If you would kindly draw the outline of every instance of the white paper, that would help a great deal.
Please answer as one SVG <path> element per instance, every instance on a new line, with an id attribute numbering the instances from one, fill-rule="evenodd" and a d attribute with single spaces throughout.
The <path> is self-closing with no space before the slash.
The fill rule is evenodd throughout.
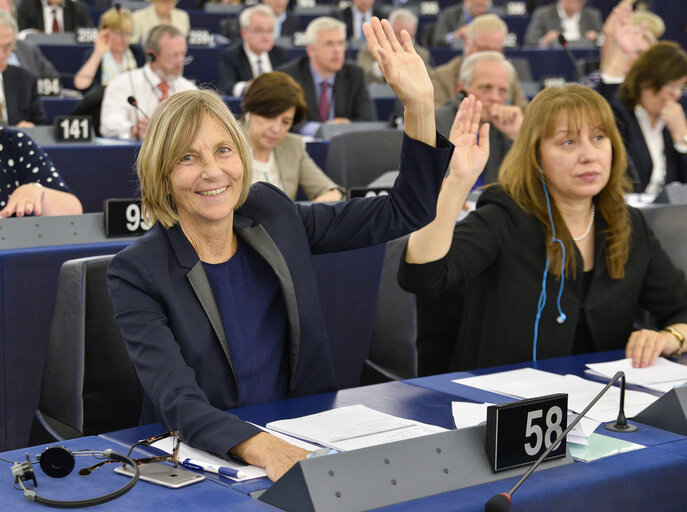
<path id="1" fill-rule="evenodd" d="M 568 393 L 568 409 L 580 413 L 603 388 L 603 384 L 591 381 L 572 375 L 563 376 L 556 374 L 527 368 L 500 373 L 454 380 L 454 382 L 516 398 L 532 398 L 555 393 Z M 610 388 L 594 407 L 587 413 L 587 417 L 597 421 L 604 422 L 613 421 L 617 418 L 619 405 L 619 387 Z M 628 418 L 637 414 L 658 398 L 648 393 L 636 391 L 626 391 L 625 398 L 625 413 Z"/>
<path id="2" fill-rule="evenodd" d="M 204 464 L 208 464 L 232 468 L 243 471 L 247 476 L 244 478 L 235 478 L 221 477 L 226 479 L 240 481 L 263 477 L 267 475 L 264 469 L 253 465 L 245 465 L 215 456 L 205 451 L 190 447 L 182 442 L 179 447 L 178 457 L 180 461 L 189 458 Z M 161 440 L 150 445 L 167 453 L 172 453 L 173 449 L 173 439 L 170 437 Z"/>
<path id="3" fill-rule="evenodd" d="M 483 424 L 486 423 L 487 407 L 493 404 L 488 403 L 479 403 L 455 401 L 452 404 L 452 412 L 456 428 L 459 429 L 466 428 Z"/>
<path id="4" fill-rule="evenodd" d="M 643 368 L 634 368 L 632 365 L 632 359 L 628 358 L 602 363 L 587 364 L 586 366 L 595 374 L 609 379 L 615 375 L 618 371 L 624 371 L 627 384 L 636 385 L 663 392 L 666 392 L 673 388 L 681 385 L 687 382 L 687 366 L 659 357 L 653 365 Z"/>
<path id="5" fill-rule="evenodd" d="M 435 433 L 447 430 L 439 427 L 397 417 L 376 411 L 361 405 L 355 405 L 340 408 L 294 419 L 276 421 L 266 424 L 268 428 L 277 431 L 331 448 L 341 451 L 347 451 Z"/>

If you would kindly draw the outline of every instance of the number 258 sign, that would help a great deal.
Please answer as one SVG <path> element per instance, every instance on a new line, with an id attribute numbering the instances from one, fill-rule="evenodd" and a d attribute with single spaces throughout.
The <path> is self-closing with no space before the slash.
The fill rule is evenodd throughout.
<path id="1" fill-rule="evenodd" d="M 567 394 L 556 394 L 489 407 L 487 411 L 487 431 L 486 450 L 494 472 L 534 462 L 539 456 L 553 444 L 557 444 L 545 459 L 550 459 L 566 456 L 566 439 L 559 440 L 561 434 L 567 426 Z"/>

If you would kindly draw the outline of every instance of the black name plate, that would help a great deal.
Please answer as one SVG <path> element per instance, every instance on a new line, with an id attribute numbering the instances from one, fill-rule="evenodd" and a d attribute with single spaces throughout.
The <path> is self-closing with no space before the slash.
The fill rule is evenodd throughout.
<path id="1" fill-rule="evenodd" d="M 567 427 L 567 416 L 568 394 L 555 394 L 546 396 L 487 407 L 486 451 L 493 471 L 498 472 L 507 469 L 532 463 L 556 440 Z M 546 460 L 562 457 L 566 455 L 566 440 L 562 439 L 546 458 Z"/>
<path id="2" fill-rule="evenodd" d="M 57 142 L 86 142 L 92 140 L 92 120 L 91 116 L 58 116 L 55 118 L 56 138 Z"/>
<path id="3" fill-rule="evenodd" d="M 142 213 L 141 201 L 138 199 L 105 199 L 104 210 L 105 231 L 106 237 L 120 237 L 125 236 L 130 237 L 144 234 L 151 227 L 147 222 Z"/>

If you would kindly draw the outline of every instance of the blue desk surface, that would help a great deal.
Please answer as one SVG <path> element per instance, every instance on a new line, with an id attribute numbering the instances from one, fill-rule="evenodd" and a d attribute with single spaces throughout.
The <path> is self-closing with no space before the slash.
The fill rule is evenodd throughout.
<path id="1" fill-rule="evenodd" d="M 202 503 L 202 510 L 274 511 L 278 509 L 255 500 L 242 493 L 233 491 L 208 480 L 180 489 L 169 489 L 140 480 L 129 492 L 110 502 L 97 506 L 97 511 L 115 511 L 130 510 L 134 511 L 159 509 L 171 511 L 200 510 L 198 505 Z M 44 474 L 38 465 L 34 464 L 38 486 L 35 490 L 43 497 L 60 500 L 72 500 L 96 497 L 114 491 L 126 483 L 125 478 L 112 472 L 118 464 L 110 464 L 99 469 L 86 477 L 78 476 L 78 469 L 95 464 L 97 460 L 89 456 L 77 457 L 75 469 L 66 477 L 62 479 L 51 478 Z M 3 510 L 29 510 L 34 511 L 45 509 L 41 505 L 24 501 L 23 492 L 14 490 L 8 463 L 0 460 L 0 465 L 5 465 L 0 493 L 0 502 Z M 114 443 L 97 437 L 87 437 L 61 443 L 73 451 L 84 449 L 99 450 L 110 448 L 122 454 L 121 447 Z M 4 453 L 2 457 L 16 461 L 23 461 L 25 451 L 35 460 L 35 456 L 44 450 L 42 446 Z"/>
<path id="2" fill-rule="evenodd" d="M 591 463 L 576 462 L 570 465 L 536 473 L 514 496 L 513 511 L 543 511 L 557 510 L 575 512 L 585 509 L 592 510 L 682 511 L 687 500 L 687 487 L 682 484 L 684 473 L 687 469 L 687 438 L 640 424 L 640 431 L 628 440 L 647 445 L 644 449 L 598 460 Z M 333 408 L 360 403 L 387 413 L 448 427 L 452 426 L 450 400 L 461 398 L 460 392 L 446 393 L 432 389 L 440 379 L 449 382 L 456 374 L 376 385 L 240 408 L 232 411 L 242 418 L 262 425 L 275 419 L 297 417 Z M 516 480 L 513 478 L 386 507 L 379 510 L 398 511 L 420 510 L 472 512 L 482 511 L 485 503 L 492 495 L 509 490 Z M 162 431 L 160 425 L 148 425 L 104 435 L 105 439 L 125 445 Z M 550 361 L 546 366 L 550 369 L 556 367 L 566 372 L 578 373 L 584 361 L 611 359 L 615 353 L 606 353 Z M 249 483 L 227 484 L 234 491 L 249 492 L 266 484 L 265 479 Z M 422 387 L 423 380 L 432 386 Z"/>

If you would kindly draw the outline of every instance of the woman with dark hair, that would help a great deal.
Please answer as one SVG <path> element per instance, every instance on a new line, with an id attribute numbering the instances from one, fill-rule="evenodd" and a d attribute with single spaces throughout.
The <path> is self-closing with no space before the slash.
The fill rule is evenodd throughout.
<path id="1" fill-rule="evenodd" d="M 343 190 L 327 177 L 306 152 L 304 141 L 300 135 L 289 133 L 291 127 L 306 118 L 307 105 L 302 87 L 291 77 L 282 71 L 264 73 L 252 81 L 242 98 L 243 119 L 246 127 L 248 141 L 253 151 L 253 182 L 262 181 L 271 183 L 281 189 L 292 199 L 296 199 L 299 186 L 311 201 L 337 201 L 343 199 Z"/>
<path id="2" fill-rule="evenodd" d="M 635 191 L 657 195 L 662 189 L 664 184 L 675 182 L 687 183 L 687 121 L 684 110 L 679 101 L 687 85 L 687 54 L 678 44 L 671 42 L 661 42 L 651 47 L 635 60 L 623 82 L 616 91 L 615 86 L 602 85 L 599 90 L 610 103 L 626 148 L 637 172 L 633 178 Z"/>
<path id="3" fill-rule="evenodd" d="M 432 297 L 461 289 L 464 306 L 452 370 L 492 366 L 624 347 L 636 366 L 649 366 L 660 355 L 680 355 L 687 330 L 687 281 L 661 248 L 639 210 L 626 206 L 623 195 L 629 186 L 626 171 L 626 153 L 611 110 L 604 98 L 591 89 L 574 83 L 561 88 L 552 87 L 540 92 L 528 106 L 519 135 L 500 167 L 498 183 L 487 188 L 478 200 L 477 209 L 456 225 L 458 214 L 479 173 L 452 173 L 445 181 L 438 202 L 436 220 L 411 235 L 398 275 L 402 287 L 411 292 Z M 653 313 L 662 330 L 635 330 L 633 323 L 639 305 Z M 454 125 L 451 141 L 464 131 Z"/>

